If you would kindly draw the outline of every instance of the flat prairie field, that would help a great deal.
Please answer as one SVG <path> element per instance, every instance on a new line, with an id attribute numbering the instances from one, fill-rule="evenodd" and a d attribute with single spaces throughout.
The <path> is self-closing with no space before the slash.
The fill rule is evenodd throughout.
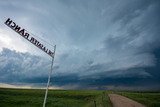
<path id="1" fill-rule="evenodd" d="M 49 90 L 48 95 L 46 106 L 47 107 L 96 107 L 111 107 L 106 91 L 85 90 Z M 45 90 L 37 89 L 10 89 L 0 88 L 0 107 L 42 107 L 44 98 Z"/>
<path id="2" fill-rule="evenodd" d="M 48 95 L 46 106 L 47 107 L 112 107 L 112 104 L 108 96 L 109 93 L 113 93 L 117 94 L 122 95 L 129 98 L 134 100 L 147 106 L 148 107 L 160 107 L 160 92 L 142 92 L 122 91 L 115 91 L 87 90 L 49 90 Z M 39 89 L 14 89 L 0 88 L 0 107 L 42 107 L 44 98 L 45 90 Z"/>

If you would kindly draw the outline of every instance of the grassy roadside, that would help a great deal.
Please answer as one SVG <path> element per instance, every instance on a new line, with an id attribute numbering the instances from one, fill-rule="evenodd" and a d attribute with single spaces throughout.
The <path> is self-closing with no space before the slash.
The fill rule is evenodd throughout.
<path id="1" fill-rule="evenodd" d="M 134 100 L 147 106 L 148 107 L 160 107 L 160 92 L 131 92 L 127 91 L 129 92 L 116 92 L 116 93 L 127 97 Z"/>
<path id="2" fill-rule="evenodd" d="M 96 107 L 112 107 L 112 105 L 109 98 L 108 93 L 107 91 L 102 91 L 101 96 L 100 94 L 97 98 L 96 96 L 96 99 L 93 99 L 93 101 L 87 104 L 85 107 L 95 107 L 95 103 L 96 103 Z"/>
<path id="3" fill-rule="evenodd" d="M 107 92 L 105 91 L 87 90 L 50 90 L 48 94 L 48 97 L 46 107 L 95 107 L 95 103 L 96 105 L 96 107 L 111 107 L 110 104 L 109 98 L 107 96 Z M 42 106 L 45 90 L 40 90 L 34 89 L 30 90 L 24 89 L 6 89 L 0 88 L 0 107 L 38 107 Z"/>

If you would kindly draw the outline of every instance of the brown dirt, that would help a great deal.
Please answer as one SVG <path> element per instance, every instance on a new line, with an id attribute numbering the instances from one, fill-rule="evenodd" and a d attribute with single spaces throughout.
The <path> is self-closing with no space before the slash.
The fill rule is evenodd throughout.
<path id="1" fill-rule="evenodd" d="M 135 101 L 123 96 L 115 94 L 109 94 L 109 97 L 112 103 L 113 107 L 147 107 Z"/>

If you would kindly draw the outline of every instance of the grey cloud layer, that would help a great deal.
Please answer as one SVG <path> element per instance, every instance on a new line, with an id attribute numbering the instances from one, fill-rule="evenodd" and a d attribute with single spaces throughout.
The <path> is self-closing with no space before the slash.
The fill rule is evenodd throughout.
<path id="1" fill-rule="evenodd" d="M 9 14 L 13 14 L 18 15 L 12 18 L 19 20 L 18 22 L 23 25 L 23 23 L 27 23 L 24 27 L 29 27 L 32 32 L 36 32 L 37 35 L 40 34 L 49 41 L 57 44 L 56 68 L 55 72 L 56 76 L 69 75 L 74 74 L 78 79 L 77 81 L 83 80 L 90 77 L 94 80 L 99 78 L 114 77 L 140 77 L 149 78 L 153 77 L 152 72 L 149 72 L 145 69 L 149 68 L 156 67 L 157 63 L 157 58 L 154 52 L 156 50 L 160 47 L 159 43 L 160 41 L 160 20 L 159 10 L 160 2 L 157 0 L 152 1 L 148 0 L 122 0 L 118 1 L 104 0 L 97 1 L 97 0 L 88 1 L 74 0 L 55 0 L 53 1 L 49 1 L 44 3 L 43 1 L 29 1 L 13 2 L 9 1 L 7 2 L 3 1 L 1 4 L 1 8 L 2 15 L 12 16 Z M 21 64 L 16 64 L 11 67 L 6 67 L 5 70 L 12 71 L 11 68 L 15 68 L 24 69 L 24 71 L 16 72 L 19 70 L 15 70 L 16 75 L 21 74 L 28 75 L 32 77 L 34 73 L 32 72 L 38 72 L 41 66 L 46 66 L 40 70 L 38 79 L 42 75 L 47 75 L 46 71 L 49 67 L 49 62 L 40 58 L 36 58 L 37 62 L 33 62 L 29 55 L 27 59 L 19 58 L 11 59 L 18 62 L 21 60 L 24 62 Z M 9 57 L 5 59 L 1 56 L 5 61 L 1 63 L 1 69 L 7 63 L 11 60 Z M 26 6 L 24 7 L 19 4 L 26 3 Z M 2 12 L 5 8 L 5 12 Z"/>
<path id="2" fill-rule="evenodd" d="M 8 49 L 4 48 L 2 52 L 0 54 L 0 66 L 1 70 L 0 71 L 1 75 L 0 77 L 1 81 L 14 81 L 12 80 L 18 81 L 24 78 L 33 78 L 38 76 L 46 75 L 47 77 L 47 73 L 49 69 L 49 62 L 42 58 L 35 56 L 33 56 L 28 53 L 17 53 L 16 51 L 12 51 Z"/>

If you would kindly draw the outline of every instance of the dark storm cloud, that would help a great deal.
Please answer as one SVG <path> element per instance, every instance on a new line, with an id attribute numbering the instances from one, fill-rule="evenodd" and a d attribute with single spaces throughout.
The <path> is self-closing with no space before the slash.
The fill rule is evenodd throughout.
<path id="1" fill-rule="evenodd" d="M 11 8 L 13 8 L 13 12 L 20 17 L 23 16 L 27 18 L 31 24 L 27 24 L 36 31 L 41 31 L 50 36 L 46 36 L 48 41 L 55 40 L 56 44 L 58 45 L 55 63 L 55 70 L 52 76 L 52 83 L 57 85 L 66 87 L 71 85 L 75 88 L 94 88 L 98 89 L 107 88 L 107 85 L 111 87 L 123 87 L 128 86 L 133 87 L 137 86 L 152 87 L 157 87 L 160 82 L 159 64 L 160 54 L 159 52 L 160 44 L 160 17 L 159 13 L 160 9 L 160 2 L 157 0 L 118 0 L 120 1 L 102 0 L 99 1 L 95 0 L 91 1 L 71 0 L 56 0 L 54 1 L 49 1 L 48 4 L 41 1 L 39 2 L 33 1 L 37 5 L 32 7 L 33 2 L 29 1 L 26 7 L 19 6 L 19 2 L 11 3 L 9 9 L 7 3 L 2 4 L 3 8 L 7 9 L 5 14 L 11 14 L 10 9 Z M 4 49 L 1 53 L 0 59 L 1 75 L 0 77 L 1 81 L 39 83 L 45 83 L 47 80 L 47 73 L 50 67 L 49 61 L 40 57 L 36 57 L 25 53 L 19 53 L 6 49 Z M 24 20 L 20 20 L 19 23 L 23 24 Z M 24 11 L 26 15 L 20 13 Z M 15 12 L 19 9 L 18 13 Z"/>
<path id="2" fill-rule="evenodd" d="M 46 59 L 35 56 L 33 56 L 28 53 L 21 53 L 4 48 L 2 52 L 0 54 L 0 69 L 1 67 L 0 73 L 1 73 L 0 77 L 1 81 L 10 81 L 10 82 L 14 81 L 18 81 L 24 78 L 34 77 L 44 75 L 46 75 L 47 74 L 43 71 L 47 71 L 49 68 L 50 63 L 46 61 Z"/>
<path id="3" fill-rule="evenodd" d="M 160 76 L 152 75 L 152 72 L 148 73 L 146 72 L 144 68 L 133 68 L 124 70 L 104 71 L 103 70 L 103 66 L 101 65 L 96 65 L 94 66 L 90 66 L 90 68 L 85 69 L 86 73 L 88 71 L 93 71 L 97 70 L 102 72 L 91 74 L 90 76 L 89 74 L 85 75 L 79 75 L 78 73 L 58 74 L 58 76 L 55 72 L 60 68 L 57 66 L 54 67 L 54 72 L 51 79 L 51 85 L 55 85 L 63 88 L 70 89 L 109 89 L 111 88 L 132 89 L 135 87 L 133 86 L 145 87 L 149 86 L 150 87 L 156 87 L 156 89 L 158 89 L 157 85 L 159 84 L 160 78 L 156 78 Z M 28 53 L 18 53 L 14 51 L 12 51 L 8 49 L 4 49 L 1 53 L 0 59 L 2 63 L 0 64 L 1 68 L 1 72 L 0 81 L 2 82 L 16 84 L 14 83 L 23 84 L 29 83 L 37 85 L 44 86 L 47 81 L 47 74 L 49 66 L 46 63 L 46 59 L 43 59 L 43 60 L 39 57 L 33 56 Z M 90 65 L 93 62 L 89 62 Z M 23 66 L 28 66 L 24 69 L 25 67 Z M 159 72 L 157 71 L 156 75 Z M 32 57 L 32 60 L 28 60 L 31 59 Z M 63 55 L 62 58 L 64 57 Z M 5 59 L 7 58 L 8 60 Z"/>

